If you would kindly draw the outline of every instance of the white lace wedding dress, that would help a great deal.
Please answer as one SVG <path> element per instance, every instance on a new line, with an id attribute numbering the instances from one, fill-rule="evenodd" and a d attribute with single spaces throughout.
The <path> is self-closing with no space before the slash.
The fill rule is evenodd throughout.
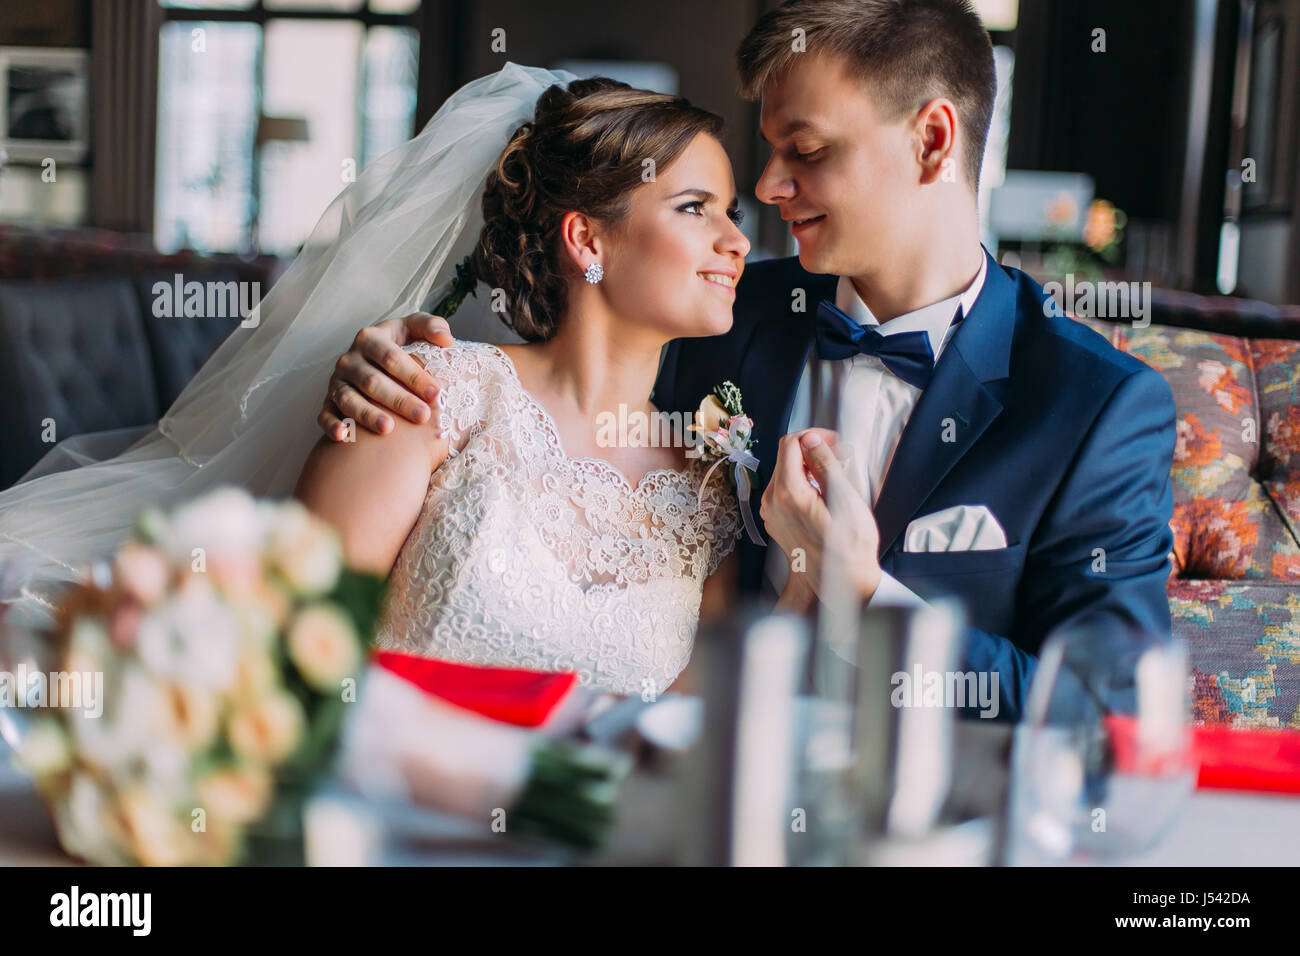
<path id="1" fill-rule="evenodd" d="M 635 486 L 608 461 L 566 456 L 556 425 L 547 411 L 523 388 L 511 359 L 496 346 L 464 341 L 445 349 L 421 343 L 409 347 L 440 384 L 445 400 L 443 423 L 452 440 L 448 458 L 432 476 L 422 511 L 398 557 L 390 579 L 388 605 L 376 639 L 378 647 L 460 662 L 551 671 L 576 671 L 583 684 L 625 694 L 664 691 L 683 670 L 691 654 L 704 581 L 733 547 L 742 526 L 735 496 L 722 469 L 715 471 L 698 507 L 697 496 L 707 465 L 692 458 L 683 470 L 659 469 L 646 473 Z"/>

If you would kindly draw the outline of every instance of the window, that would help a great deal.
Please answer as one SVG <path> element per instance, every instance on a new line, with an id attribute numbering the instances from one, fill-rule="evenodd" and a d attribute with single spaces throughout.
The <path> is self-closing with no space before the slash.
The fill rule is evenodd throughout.
<path id="1" fill-rule="evenodd" d="M 159 101 L 155 237 L 163 252 L 188 247 L 200 250 L 292 254 L 302 244 L 329 203 L 369 161 L 408 140 L 413 133 L 419 32 L 415 29 L 416 0 L 170 0 L 160 38 Z"/>
<path id="2" fill-rule="evenodd" d="M 975 0 L 974 5 L 976 10 L 987 29 L 992 32 L 1008 32 L 1015 29 L 1018 22 L 1019 0 Z"/>

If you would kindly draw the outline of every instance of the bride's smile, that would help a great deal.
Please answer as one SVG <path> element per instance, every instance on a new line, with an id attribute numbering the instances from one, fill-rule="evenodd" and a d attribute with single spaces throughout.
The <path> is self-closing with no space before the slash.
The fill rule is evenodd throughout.
<path id="1" fill-rule="evenodd" d="M 750 244 L 739 228 L 740 215 L 731 165 L 720 143 L 711 135 L 701 132 L 669 167 L 659 169 L 655 179 L 634 191 L 626 219 L 603 237 L 601 262 L 607 276 L 583 298 L 581 289 L 574 301 L 592 307 L 597 297 L 628 326 L 641 326 L 665 342 L 672 338 L 719 335 L 731 327 L 735 285 L 741 276 Z M 566 249 L 580 263 L 582 253 L 566 242 Z"/>

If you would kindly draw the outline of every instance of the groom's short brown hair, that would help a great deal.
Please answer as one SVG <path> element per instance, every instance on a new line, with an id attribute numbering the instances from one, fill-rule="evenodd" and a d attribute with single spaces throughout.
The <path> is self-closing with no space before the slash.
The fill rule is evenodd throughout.
<path id="1" fill-rule="evenodd" d="M 854 75 L 869 84 L 877 103 L 887 119 L 894 120 L 940 95 L 954 101 L 965 138 L 964 165 L 971 184 L 976 190 L 997 91 L 991 40 L 969 0 L 790 0 L 762 17 L 742 42 L 737 52 L 742 95 L 751 100 L 759 98 L 766 83 L 783 75 L 803 55 L 832 54 L 843 58 Z"/>

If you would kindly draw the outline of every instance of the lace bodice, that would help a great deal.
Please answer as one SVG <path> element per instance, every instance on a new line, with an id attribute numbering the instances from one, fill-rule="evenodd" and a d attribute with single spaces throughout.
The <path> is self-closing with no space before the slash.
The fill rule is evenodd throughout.
<path id="1" fill-rule="evenodd" d="M 442 424 L 452 440 L 448 458 L 432 475 L 423 508 L 397 559 L 390 580 L 388 605 L 375 642 L 382 647 L 460 662 L 551 671 L 576 671 L 582 683 L 620 693 L 663 692 L 683 669 L 691 653 L 704 581 L 731 549 L 742 526 L 734 493 L 718 468 L 696 504 L 706 465 L 692 458 L 683 470 L 653 469 L 634 484 L 604 459 L 568 457 L 552 417 L 523 387 L 511 359 L 494 345 L 462 342 L 445 349 L 421 343 L 405 348 L 423 361 L 445 395 Z"/>

